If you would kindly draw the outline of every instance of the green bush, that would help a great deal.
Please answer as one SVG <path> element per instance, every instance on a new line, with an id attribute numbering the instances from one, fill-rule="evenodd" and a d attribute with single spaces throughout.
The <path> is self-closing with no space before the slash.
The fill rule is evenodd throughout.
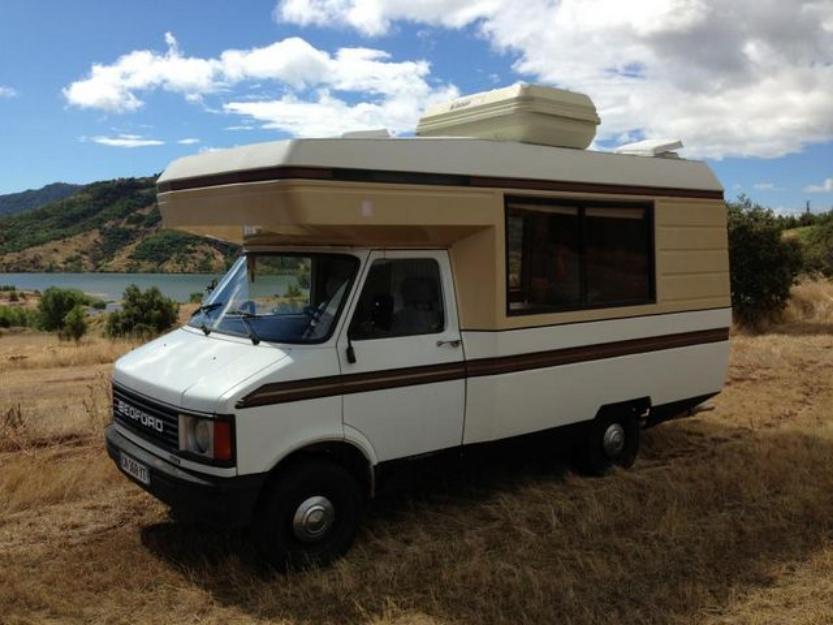
<path id="1" fill-rule="evenodd" d="M 86 319 L 86 314 L 82 305 L 75 305 L 67 314 L 64 319 L 64 324 L 59 333 L 59 337 L 63 340 L 75 340 L 77 343 L 83 335 L 87 332 L 88 327 Z"/>
<path id="2" fill-rule="evenodd" d="M 781 226 L 771 211 L 753 203 L 742 195 L 736 203 L 729 203 L 729 240 L 732 304 L 737 321 L 747 326 L 758 327 L 761 323 L 778 315 L 783 309 L 790 295 L 790 290 L 803 266 L 800 244 L 794 239 L 783 239 Z"/>
<path id="3" fill-rule="evenodd" d="M 198 304 L 202 302 L 204 296 L 203 292 L 194 292 L 189 295 L 189 302 L 192 303 L 196 303 Z"/>
<path id="4" fill-rule="evenodd" d="M 0 306 L 0 328 L 23 327 L 37 327 L 39 317 L 37 312 L 31 309 L 27 309 L 19 307 Z"/>
<path id="5" fill-rule="evenodd" d="M 129 285 L 123 294 L 122 309 L 109 315 L 107 322 L 107 333 L 111 336 L 135 336 L 144 338 L 158 334 L 170 328 L 176 323 L 178 316 L 178 303 L 162 295 L 157 287 L 152 287 L 143 292 L 135 285 Z"/>
<path id="6" fill-rule="evenodd" d="M 820 273 L 829 278 L 833 278 L 833 220 L 828 220 L 813 227 L 802 240 L 807 271 Z"/>
<path id="7" fill-rule="evenodd" d="M 40 317 L 40 324 L 43 329 L 49 331 L 60 330 L 63 326 L 66 315 L 76 306 L 89 304 L 90 298 L 81 291 L 76 289 L 67 289 L 55 287 L 49 287 L 44 292 L 40 301 L 38 309 Z"/>

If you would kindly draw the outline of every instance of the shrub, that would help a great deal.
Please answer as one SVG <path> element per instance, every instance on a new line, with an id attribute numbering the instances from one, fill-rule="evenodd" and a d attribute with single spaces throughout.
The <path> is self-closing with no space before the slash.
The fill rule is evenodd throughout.
<path id="1" fill-rule="evenodd" d="M 111 336 L 138 336 L 144 338 L 158 334 L 173 326 L 176 322 L 178 317 L 178 304 L 169 298 L 163 296 L 157 287 L 152 287 L 143 292 L 135 285 L 129 285 L 123 294 L 122 309 L 109 315 L 107 322 L 107 333 Z"/>
<path id="2" fill-rule="evenodd" d="M 820 273 L 829 278 L 833 278 L 833 220 L 828 220 L 813 227 L 802 240 L 807 270 Z"/>
<path id="3" fill-rule="evenodd" d="M 790 291 L 803 264 L 800 245 L 795 239 L 783 239 L 780 226 L 772 212 L 752 203 L 748 198 L 741 196 L 737 203 L 729 203 L 729 239 L 732 303 L 737 320 L 744 325 L 755 327 L 781 313 L 789 299 Z"/>
<path id="4" fill-rule="evenodd" d="M 77 304 L 68 312 L 64 319 L 64 324 L 59 333 L 59 337 L 63 340 L 75 340 L 77 343 L 83 335 L 87 332 L 88 327 L 86 319 L 86 315 L 83 306 Z"/>
<path id="5" fill-rule="evenodd" d="M 33 327 L 37 326 L 39 317 L 37 312 L 33 310 L 19 307 L 0 306 L 0 328 L 21 327 Z"/>
<path id="6" fill-rule="evenodd" d="M 201 292 L 195 292 L 190 294 L 189 298 L 189 302 L 192 303 L 196 303 L 198 304 L 202 302 L 204 294 Z"/>
<path id="7" fill-rule="evenodd" d="M 91 299 L 81 291 L 76 289 L 66 289 L 55 287 L 49 287 L 44 291 L 38 307 L 41 326 L 44 330 L 51 331 L 63 329 L 65 316 L 74 308 L 79 305 L 87 305 Z"/>

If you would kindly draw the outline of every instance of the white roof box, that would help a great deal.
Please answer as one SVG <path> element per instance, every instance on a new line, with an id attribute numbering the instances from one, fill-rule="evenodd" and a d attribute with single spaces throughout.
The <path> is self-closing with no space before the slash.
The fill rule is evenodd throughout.
<path id="1" fill-rule="evenodd" d="M 591 144 L 600 121 L 592 100 L 586 95 L 555 88 L 521 84 L 468 96 L 431 107 L 420 120 L 415 133 L 420 136 L 468 137 L 584 149 Z"/>

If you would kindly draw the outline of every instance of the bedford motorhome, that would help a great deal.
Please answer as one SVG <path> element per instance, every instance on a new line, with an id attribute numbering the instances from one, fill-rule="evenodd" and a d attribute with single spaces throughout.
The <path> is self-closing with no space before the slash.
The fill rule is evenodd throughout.
<path id="1" fill-rule="evenodd" d="M 421 120 L 416 137 L 392 138 L 377 135 L 280 141 L 191 156 L 173 162 L 158 180 L 158 201 L 166 227 L 242 244 L 243 253 L 186 325 L 131 352 L 117 362 L 113 376 L 113 420 L 106 433 L 108 452 L 125 474 L 177 511 L 184 510 L 207 522 L 249 526 L 265 556 L 278 566 L 324 563 L 345 552 L 353 540 L 364 501 L 373 496 L 380 471 L 393 461 L 569 427 L 582 468 L 594 474 L 634 462 L 642 428 L 690 411 L 721 390 L 727 366 L 730 305 L 725 205 L 722 188 L 706 164 L 680 159 L 666 148 L 621 154 L 587 150 L 599 119 L 585 95 L 521 85 L 436 106 Z"/>

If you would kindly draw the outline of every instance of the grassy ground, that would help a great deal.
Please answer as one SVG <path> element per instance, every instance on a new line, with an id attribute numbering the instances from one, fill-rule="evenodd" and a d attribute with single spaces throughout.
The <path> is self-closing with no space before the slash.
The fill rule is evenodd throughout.
<path id="1" fill-rule="evenodd" d="M 363 623 L 385 625 L 456 623 L 562 623 L 830 624 L 833 617 L 833 287 L 811 283 L 797 289 L 785 322 L 758 336 L 734 334 L 728 387 L 714 402 L 717 410 L 646 431 L 642 454 L 633 470 L 602 479 L 578 478 L 566 470 L 558 457 L 514 456 L 464 463 L 453 472 L 434 473 L 401 493 L 377 500 L 349 557 L 328 570 L 285 577 L 268 575 L 257 563 L 241 534 L 215 532 L 173 524 L 160 504 L 119 475 L 102 450 L 101 428 L 108 418 L 108 378 L 111 360 L 131 346 L 92 338 L 77 347 L 43 335 L 13 334 L 0 337 L 0 617 L 3 623 Z"/>

